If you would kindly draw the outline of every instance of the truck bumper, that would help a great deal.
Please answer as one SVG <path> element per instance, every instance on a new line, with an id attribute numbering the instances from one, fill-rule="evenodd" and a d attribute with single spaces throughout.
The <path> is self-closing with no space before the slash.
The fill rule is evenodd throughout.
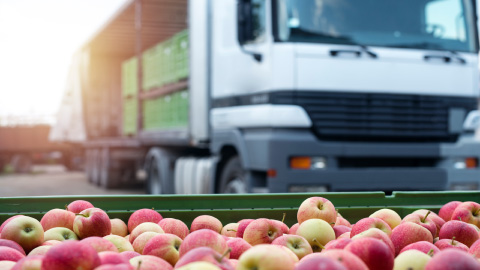
<path id="1" fill-rule="evenodd" d="M 271 129 L 267 130 L 254 130 L 244 131 L 246 159 L 246 167 L 253 171 L 270 171 L 267 177 L 266 185 L 270 192 L 287 192 L 304 187 L 324 187 L 330 191 L 348 191 L 359 190 L 364 191 L 425 190 L 476 189 L 480 186 L 480 172 L 479 168 L 467 169 L 455 169 L 454 165 L 456 161 L 469 157 L 478 157 L 480 153 L 480 144 L 476 143 L 449 144 L 429 143 L 392 143 L 332 142 L 320 141 L 308 130 L 292 130 Z M 326 169 L 312 169 L 302 170 L 290 168 L 289 159 L 294 156 L 323 157 L 327 162 Z M 407 160 L 410 159 L 429 160 L 435 164 L 425 166 L 395 166 L 395 160 Z M 393 161 L 392 166 L 374 164 L 382 159 Z M 343 166 L 339 163 L 342 158 L 350 160 L 350 166 Z M 356 166 L 355 161 L 362 165 Z M 256 187 L 254 181 L 252 189 Z"/>

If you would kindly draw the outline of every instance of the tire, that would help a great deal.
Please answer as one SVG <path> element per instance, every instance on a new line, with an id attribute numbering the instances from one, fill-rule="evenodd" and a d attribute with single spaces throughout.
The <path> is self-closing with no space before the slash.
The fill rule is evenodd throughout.
<path id="1" fill-rule="evenodd" d="M 223 168 L 220 179 L 220 185 L 219 189 L 220 193 L 233 193 L 238 194 L 247 193 L 247 172 L 243 167 L 240 158 L 237 156 L 233 156 L 228 160 Z"/>
<path id="2" fill-rule="evenodd" d="M 20 155 L 15 155 L 12 159 L 12 165 L 15 173 L 30 173 L 32 169 L 32 165 L 33 165 L 31 158 L 27 155 L 19 154 Z"/>
<path id="3" fill-rule="evenodd" d="M 178 157 L 178 154 L 168 150 L 159 148 L 152 148 L 147 155 L 146 159 L 147 163 L 145 168 L 148 174 L 146 183 L 145 187 L 148 194 L 175 194 L 174 181 L 174 168 L 171 166 Z"/>
<path id="4" fill-rule="evenodd" d="M 91 182 L 96 185 L 100 185 L 100 164 L 99 164 L 101 161 L 100 155 L 101 156 L 100 150 L 96 149 L 91 151 Z"/>
<path id="5" fill-rule="evenodd" d="M 154 156 L 151 161 L 149 168 L 147 181 L 146 190 L 148 194 L 164 194 L 164 188 L 162 183 L 161 172 L 161 165 L 159 161 Z"/>
<path id="6" fill-rule="evenodd" d="M 111 162 L 110 153 L 109 149 L 105 148 L 100 153 L 100 170 L 99 183 L 101 187 L 107 189 L 118 188 L 121 182 L 120 180 L 121 174 L 122 173 L 118 170 L 114 169 L 111 168 Z"/>

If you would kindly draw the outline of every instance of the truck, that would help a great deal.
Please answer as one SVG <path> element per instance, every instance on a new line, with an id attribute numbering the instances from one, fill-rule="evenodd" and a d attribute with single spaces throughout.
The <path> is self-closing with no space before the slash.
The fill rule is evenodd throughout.
<path id="1" fill-rule="evenodd" d="M 87 177 L 93 183 L 110 188 L 143 181 L 149 194 L 172 194 L 354 191 L 435 190 L 478 189 L 480 183 L 479 146 L 475 133 L 479 121 L 478 102 L 479 93 L 477 8 L 474 0 L 378 0 L 364 1 L 342 0 L 130 0 L 78 51 L 74 57 L 64 104 L 60 111 L 74 110 L 78 113 L 59 113 L 73 117 L 58 122 L 51 139 L 81 142 L 85 152 Z"/>

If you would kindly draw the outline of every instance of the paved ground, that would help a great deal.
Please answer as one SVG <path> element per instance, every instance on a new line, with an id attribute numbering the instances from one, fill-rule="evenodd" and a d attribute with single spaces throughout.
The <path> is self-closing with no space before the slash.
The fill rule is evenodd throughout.
<path id="1" fill-rule="evenodd" d="M 133 188 L 118 190 L 105 190 L 89 183 L 83 173 L 79 172 L 66 172 L 63 168 L 58 166 L 36 166 L 32 174 L 0 174 L 0 197 L 33 196 L 71 195 L 90 195 L 113 194 L 142 194 L 145 192 L 140 188 Z"/>

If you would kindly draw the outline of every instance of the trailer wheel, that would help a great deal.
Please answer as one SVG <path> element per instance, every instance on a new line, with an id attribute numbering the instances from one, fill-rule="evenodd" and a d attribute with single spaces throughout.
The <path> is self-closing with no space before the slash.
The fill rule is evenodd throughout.
<path id="1" fill-rule="evenodd" d="M 159 161 L 154 156 L 151 161 L 149 168 L 148 174 L 147 185 L 147 193 L 152 194 L 162 194 L 164 193 L 164 189 L 162 186 L 161 171 L 160 167 L 161 165 Z"/>
<path id="2" fill-rule="evenodd" d="M 99 182 L 101 187 L 107 189 L 115 188 L 119 187 L 121 174 L 120 170 L 116 169 L 112 169 L 111 162 L 110 151 L 107 147 L 100 152 L 100 177 Z"/>
<path id="3" fill-rule="evenodd" d="M 30 157 L 31 156 L 20 154 L 16 155 L 12 158 L 12 165 L 16 173 L 30 173 L 32 169 L 32 161 Z"/>
<path id="4" fill-rule="evenodd" d="M 220 193 L 247 193 L 246 172 L 242 166 L 240 158 L 238 156 L 234 156 L 229 159 L 225 165 L 221 174 L 220 181 Z"/>
<path id="5" fill-rule="evenodd" d="M 91 151 L 91 158 L 90 156 L 91 162 L 91 167 L 90 165 L 91 171 L 91 182 L 96 185 L 99 185 L 100 183 L 100 168 L 101 154 L 99 150 L 97 149 Z"/>

